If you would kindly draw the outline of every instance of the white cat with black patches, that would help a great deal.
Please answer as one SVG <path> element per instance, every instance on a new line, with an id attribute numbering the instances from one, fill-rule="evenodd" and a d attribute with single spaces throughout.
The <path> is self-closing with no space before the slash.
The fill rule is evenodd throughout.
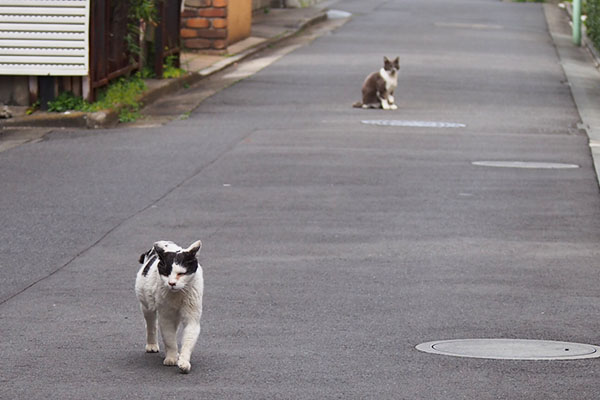
<path id="1" fill-rule="evenodd" d="M 140 256 L 139 262 L 143 264 L 137 275 L 135 287 L 136 295 L 141 304 L 141 308 L 146 322 L 146 352 L 155 353 L 159 351 L 159 345 L 157 339 L 157 321 L 159 326 L 165 349 L 164 365 L 177 365 L 182 373 L 187 373 L 191 370 L 190 357 L 200 333 L 200 320 L 202 312 L 203 282 L 203 276 L 202 269 L 196 257 L 203 244 L 198 240 L 185 249 L 169 241 L 160 241 L 155 243 L 153 248 Z M 183 325 L 181 349 L 178 349 L 177 338 L 177 330 L 180 325 Z"/>
<path id="2" fill-rule="evenodd" d="M 384 65 L 379 71 L 371 73 L 365 80 L 362 86 L 362 101 L 354 103 L 353 107 L 360 108 L 381 108 L 385 110 L 393 110 L 397 109 L 394 97 L 394 92 L 397 86 L 398 72 L 400 68 L 399 63 L 399 57 L 391 61 L 386 57 L 384 57 Z"/>

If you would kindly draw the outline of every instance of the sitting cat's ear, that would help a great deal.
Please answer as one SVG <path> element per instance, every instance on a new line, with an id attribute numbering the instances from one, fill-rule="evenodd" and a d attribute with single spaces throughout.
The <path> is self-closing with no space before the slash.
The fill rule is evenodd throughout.
<path id="1" fill-rule="evenodd" d="M 391 65 L 391 61 L 385 56 L 384 57 L 384 66 L 387 67 Z"/>
<path id="2" fill-rule="evenodd" d="M 400 69 L 399 61 L 399 57 L 396 57 L 393 62 L 394 67 L 398 70 Z"/>
<path id="3" fill-rule="evenodd" d="M 202 246 L 202 244 L 201 240 L 198 240 L 188 247 L 185 251 L 190 253 L 194 255 L 199 252 Z"/>

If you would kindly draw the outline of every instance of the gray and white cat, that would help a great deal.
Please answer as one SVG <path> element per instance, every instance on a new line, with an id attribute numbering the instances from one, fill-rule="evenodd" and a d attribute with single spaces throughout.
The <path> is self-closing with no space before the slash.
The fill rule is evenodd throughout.
<path id="1" fill-rule="evenodd" d="M 200 332 L 200 320 L 202 312 L 203 284 L 203 273 L 196 256 L 203 244 L 199 239 L 186 249 L 182 248 L 170 241 L 160 241 L 155 243 L 153 248 L 140 256 L 139 262 L 143 264 L 137 274 L 135 289 L 136 295 L 141 304 L 141 308 L 146 322 L 146 352 L 155 353 L 159 351 L 159 347 L 157 339 L 157 320 L 165 347 L 164 365 L 177 365 L 182 373 L 187 373 L 191 370 L 190 357 Z M 177 335 L 179 325 L 183 325 L 181 348 L 178 352 Z"/>
<path id="2" fill-rule="evenodd" d="M 362 86 L 362 101 L 354 103 L 353 107 L 360 108 L 381 108 L 385 110 L 393 110 L 397 109 L 394 98 L 394 91 L 397 86 L 397 73 L 400 68 L 399 63 L 399 57 L 391 61 L 386 57 L 384 57 L 384 66 L 379 71 L 371 73 L 365 80 Z"/>

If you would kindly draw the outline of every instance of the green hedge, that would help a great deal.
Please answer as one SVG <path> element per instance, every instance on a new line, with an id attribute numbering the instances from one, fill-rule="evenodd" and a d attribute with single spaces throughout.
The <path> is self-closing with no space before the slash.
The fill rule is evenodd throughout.
<path id="1" fill-rule="evenodd" d="M 583 5 L 585 13 L 587 14 L 587 18 L 585 23 L 588 37 L 592 40 L 596 48 L 600 50 L 600 0 L 586 0 Z"/>

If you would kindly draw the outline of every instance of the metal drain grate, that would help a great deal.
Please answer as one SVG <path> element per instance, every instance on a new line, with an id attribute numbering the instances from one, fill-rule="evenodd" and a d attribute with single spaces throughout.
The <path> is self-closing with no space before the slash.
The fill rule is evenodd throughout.
<path id="1" fill-rule="evenodd" d="M 422 121 L 401 120 L 362 120 L 361 123 L 369 125 L 385 126 L 404 127 L 410 127 L 433 128 L 462 128 L 467 126 L 465 124 L 449 122 Z"/>
<path id="2" fill-rule="evenodd" d="M 555 341 L 519 339 L 459 339 L 457 340 L 436 341 L 423 343 L 416 346 L 417 350 L 429 353 L 460 357 L 508 360 L 569 360 L 595 358 L 600 357 L 600 347 L 594 345 Z"/>

